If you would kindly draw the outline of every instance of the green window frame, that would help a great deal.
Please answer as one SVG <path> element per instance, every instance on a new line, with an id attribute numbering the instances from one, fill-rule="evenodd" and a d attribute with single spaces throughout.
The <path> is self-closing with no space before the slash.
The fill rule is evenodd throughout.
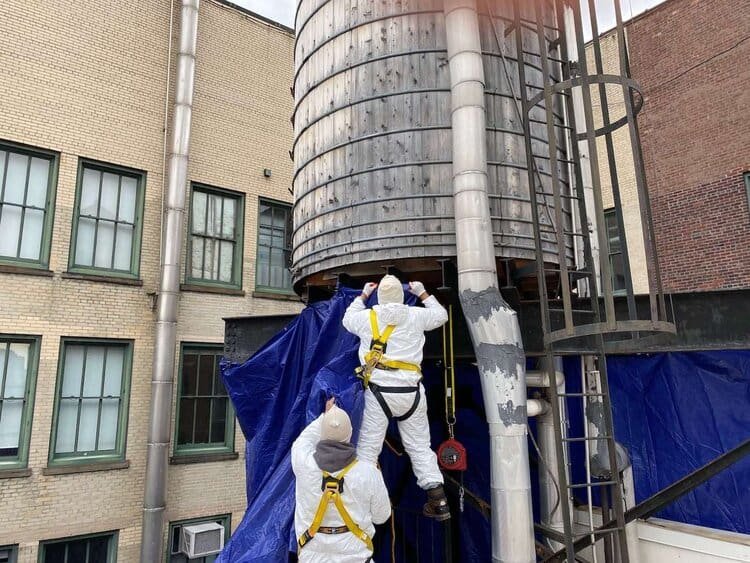
<path id="1" fill-rule="evenodd" d="M 49 262 L 59 159 L 58 153 L 8 142 L 0 141 L 0 231 L 3 235 L 0 239 L 0 263 L 43 269 L 47 269 Z"/>
<path id="2" fill-rule="evenodd" d="M 68 267 L 70 272 L 137 279 L 139 275 L 144 201 L 146 177 L 146 172 L 115 165 L 79 158 L 77 182 Z"/>
<path id="3" fill-rule="evenodd" d="M 748 208 L 750 211 L 750 172 L 745 172 L 743 176 L 744 176 L 744 180 L 745 184 L 747 200 Z"/>
<path id="4" fill-rule="evenodd" d="M 5 546 L 0 546 L 0 563 L 17 563 L 17 555 L 18 545 L 7 545 Z"/>
<path id="5" fill-rule="evenodd" d="M 220 453 L 234 453 L 235 414 L 226 390 L 221 379 L 219 363 L 223 355 L 223 346 L 214 344 L 182 343 L 181 345 L 176 407 L 174 452 L 174 456 Z"/>
<path id="6" fill-rule="evenodd" d="M 116 563 L 117 555 L 118 531 L 104 533 L 90 534 L 79 536 L 42 541 L 39 545 L 38 563 Z"/>
<path id="7" fill-rule="evenodd" d="M 61 340 L 55 396 L 53 420 L 49 452 L 49 465 L 54 466 L 101 462 L 122 461 L 125 455 L 133 343 L 129 340 L 65 338 Z"/>
<path id="8" fill-rule="evenodd" d="M 605 224 L 608 240 L 608 256 L 613 287 L 613 294 L 621 294 L 627 291 L 625 265 L 621 242 L 621 233 L 617 221 L 616 210 L 613 208 L 604 211 Z"/>
<path id="9" fill-rule="evenodd" d="M 39 358 L 40 336 L 0 335 L 0 469 L 15 469 L 27 467 L 35 390 Z"/>
<path id="10" fill-rule="evenodd" d="M 290 294 L 293 293 L 290 268 L 291 262 L 292 216 L 292 205 L 264 198 L 260 198 L 258 213 L 258 232 L 256 270 L 256 290 Z"/>
<path id="11" fill-rule="evenodd" d="M 191 186 L 190 219 L 189 224 L 186 281 L 191 284 L 242 289 L 242 274 L 244 227 L 244 194 L 193 182 Z M 231 265 L 227 268 L 227 262 L 231 258 Z"/>
<path id="12" fill-rule="evenodd" d="M 224 537 L 225 545 L 231 534 L 231 514 L 226 514 L 210 517 L 189 519 L 171 522 L 169 524 L 168 543 L 168 547 L 165 553 L 165 559 L 166 563 L 213 563 L 217 557 L 216 555 L 203 557 L 195 559 L 188 559 L 187 556 L 181 553 L 179 543 L 181 527 L 188 525 L 208 523 L 215 522 L 223 526 L 225 531 Z"/>

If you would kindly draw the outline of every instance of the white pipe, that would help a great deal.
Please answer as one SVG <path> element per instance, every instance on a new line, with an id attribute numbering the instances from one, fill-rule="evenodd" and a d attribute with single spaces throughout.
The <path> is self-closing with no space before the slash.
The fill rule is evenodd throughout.
<path id="1" fill-rule="evenodd" d="M 550 404 L 546 401 L 539 399 L 527 399 L 527 414 L 528 418 L 531 418 L 539 416 L 548 414 L 551 408 Z"/>
<path id="2" fill-rule="evenodd" d="M 546 371 L 526 371 L 526 385 L 529 387 L 541 387 L 545 388 L 549 387 L 549 377 Z M 558 394 L 564 393 L 564 374 L 560 371 L 555 371 L 555 382 L 558 390 Z"/>
<path id="3" fill-rule="evenodd" d="M 179 53 L 177 63 L 177 75 L 173 117 L 172 150 L 169 159 L 166 211 L 163 217 L 164 229 L 160 285 L 157 303 L 157 312 L 153 367 L 150 419 L 148 433 L 141 548 L 141 562 L 152 563 L 163 560 L 163 534 L 171 421 L 171 405 L 175 364 L 176 333 L 183 233 L 187 184 L 187 178 L 197 35 L 199 0 L 182 0 Z"/>
<path id="4" fill-rule="evenodd" d="M 492 560 L 496 563 L 531 563 L 536 560 L 535 553 L 527 439 L 525 360 L 517 315 L 502 298 L 498 285 L 487 192 L 486 123 L 484 103 L 484 76 L 476 0 L 445 0 L 444 7 L 452 102 L 453 194 L 456 231 L 459 295 L 477 358 L 490 434 L 492 514 Z"/>
<path id="5" fill-rule="evenodd" d="M 635 520 L 626 525 L 626 538 L 628 549 L 628 558 L 631 563 L 640 563 L 639 539 L 638 532 L 638 520 Z M 633 508 L 636 503 L 633 469 L 631 464 L 627 464 L 629 465 L 623 470 L 622 475 L 623 490 L 626 510 Z"/>

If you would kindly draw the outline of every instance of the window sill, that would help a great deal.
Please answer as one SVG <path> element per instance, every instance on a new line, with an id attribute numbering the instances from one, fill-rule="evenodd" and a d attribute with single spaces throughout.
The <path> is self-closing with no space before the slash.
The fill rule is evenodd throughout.
<path id="1" fill-rule="evenodd" d="M 42 469 L 42 474 L 46 476 L 93 472 L 115 470 L 128 469 L 130 465 L 129 459 L 125 461 L 84 463 L 60 466 L 49 466 Z"/>
<path id="2" fill-rule="evenodd" d="M 69 272 L 63 272 L 61 276 L 64 279 L 70 279 L 88 281 L 140 287 L 143 286 L 143 281 L 139 279 L 115 277 L 116 276 L 110 276 Z"/>
<path id="3" fill-rule="evenodd" d="M 21 468 L 19 469 L 0 469 L 0 479 L 25 478 L 31 476 L 32 472 L 30 468 Z"/>
<path id="4" fill-rule="evenodd" d="M 221 453 L 182 454 L 171 457 L 170 462 L 171 465 L 181 465 L 203 463 L 225 461 L 236 460 L 240 455 L 236 452 L 223 452 Z"/>
<path id="5" fill-rule="evenodd" d="M 244 290 L 228 287 L 215 286 L 185 283 L 180 285 L 180 290 L 188 292 L 207 293 L 236 296 L 245 296 L 246 294 Z"/>
<path id="6" fill-rule="evenodd" d="M 27 275 L 46 277 L 52 277 L 54 273 L 50 270 L 32 267 L 30 266 L 25 266 L 5 264 L 0 264 L 0 273 Z"/>
<path id="7" fill-rule="evenodd" d="M 257 290 L 252 292 L 252 298 L 268 299 L 297 302 L 300 302 L 300 297 L 293 293 L 277 293 L 269 291 Z"/>

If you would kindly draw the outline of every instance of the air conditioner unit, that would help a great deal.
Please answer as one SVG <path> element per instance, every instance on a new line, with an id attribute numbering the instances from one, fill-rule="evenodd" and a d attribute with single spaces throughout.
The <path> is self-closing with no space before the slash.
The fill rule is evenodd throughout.
<path id="1" fill-rule="evenodd" d="M 189 559 L 192 559 L 219 553 L 222 549 L 224 545 L 224 527 L 218 523 L 213 522 L 182 526 L 181 530 L 180 549 Z"/>

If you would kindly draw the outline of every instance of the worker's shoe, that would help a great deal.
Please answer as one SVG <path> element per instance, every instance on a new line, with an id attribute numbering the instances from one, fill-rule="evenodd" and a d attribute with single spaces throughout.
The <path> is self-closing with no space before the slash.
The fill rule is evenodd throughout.
<path id="1" fill-rule="evenodd" d="M 450 511 L 447 499 L 442 485 L 426 490 L 428 501 L 423 508 L 423 514 L 438 521 L 444 521 L 450 519 Z"/>

